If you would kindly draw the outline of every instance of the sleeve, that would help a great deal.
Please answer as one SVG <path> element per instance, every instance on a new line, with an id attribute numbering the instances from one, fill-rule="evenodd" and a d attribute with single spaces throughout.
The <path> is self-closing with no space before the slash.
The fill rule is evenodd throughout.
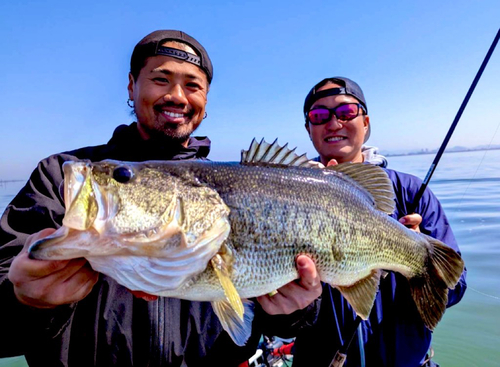
<path id="1" fill-rule="evenodd" d="M 0 357 L 5 357 L 23 354 L 23 346 L 27 344 L 30 338 L 35 338 L 40 335 L 38 332 L 55 336 L 68 321 L 72 306 L 61 306 L 51 310 L 36 309 L 19 303 L 14 293 L 14 288 L 8 277 L 9 268 L 14 258 L 22 249 L 28 236 L 45 228 L 56 228 L 60 226 L 65 210 L 59 188 L 62 181 L 62 174 L 61 165 L 64 160 L 62 156 L 52 156 L 39 163 L 38 167 L 34 170 L 28 182 L 8 206 L 0 220 L 0 324 L 6 332 L 0 333 Z"/>
<path id="2" fill-rule="evenodd" d="M 298 310 L 288 315 L 270 315 L 264 312 L 256 300 L 256 320 L 260 325 L 263 334 L 270 336 L 276 336 L 284 338 L 291 338 L 296 336 L 298 332 L 315 324 L 318 318 L 321 302 L 321 296 L 320 296 L 304 309 Z"/>
<path id="3" fill-rule="evenodd" d="M 441 241 L 461 254 L 460 250 L 445 212 L 438 199 L 430 189 L 427 187 L 415 211 L 422 216 L 422 222 L 420 226 L 421 231 L 426 234 Z M 398 196 L 397 201 L 400 206 L 396 209 L 401 213 L 400 217 L 407 214 L 407 209 L 413 201 L 413 199 L 420 188 L 421 182 L 418 178 L 408 175 L 400 175 L 397 179 L 393 181 L 395 185 L 399 186 L 399 190 L 396 190 Z M 449 291 L 447 308 L 456 304 L 462 299 L 467 287 L 466 278 L 467 269 L 464 269 L 459 281 L 454 289 Z"/>

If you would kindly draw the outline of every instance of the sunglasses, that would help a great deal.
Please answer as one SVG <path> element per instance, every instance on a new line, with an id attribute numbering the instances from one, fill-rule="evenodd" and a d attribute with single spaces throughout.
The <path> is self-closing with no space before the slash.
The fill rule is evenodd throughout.
<path id="1" fill-rule="evenodd" d="M 309 111 L 307 115 L 308 122 L 314 125 L 320 125 L 324 124 L 330 120 L 334 114 L 338 121 L 349 121 L 355 118 L 360 114 L 360 110 L 364 112 L 362 114 L 366 113 L 365 109 L 361 104 L 357 103 L 351 103 L 347 104 L 340 105 L 334 108 L 320 107 L 314 108 Z"/>

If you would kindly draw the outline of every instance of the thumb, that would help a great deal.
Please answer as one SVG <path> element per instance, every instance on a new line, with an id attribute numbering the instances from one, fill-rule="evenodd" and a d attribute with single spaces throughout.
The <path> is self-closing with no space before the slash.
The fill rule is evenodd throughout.
<path id="1" fill-rule="evenodd" d="M 297 268 L 300 279 L 300 284 L 305 288 L 312 288 L 316 287 L 319 283 L 319 278 L 314 261 L 306 255 L 299 255 L 296 260 Z"/>
<path id="2" fill-rule="evenodd" d="M 327 163 L 327 167 L 330 166 L 338 165 L 338 163 L 336 159 L 332 159 Z"/>

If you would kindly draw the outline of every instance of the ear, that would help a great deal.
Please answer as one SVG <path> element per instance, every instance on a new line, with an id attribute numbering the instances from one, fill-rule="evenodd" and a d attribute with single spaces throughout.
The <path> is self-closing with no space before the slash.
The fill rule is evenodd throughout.
<path id="1" fill-rule="evenodd" d="M 135 83 L 134 79 L 131 73 L 129 73 L 129 80 L 128 89 L 129 97 L 132 101 L 133 99 L 133 95 L 135 84 Z"/>
<path id="2" fill-rule="evenodd" d="M 370 123 L 370 119 L 368 115 L 366 115 L 364 119 L 364 128 L 365 136 L 368 131 L 368 128 Z"/>
<path id="3" fill-rule="evenodd" d="M 312 139 L 310 129 L 309 123 L 307 121 L 305 124 L 305 128 L 307 131 L 310 138 Z"/>

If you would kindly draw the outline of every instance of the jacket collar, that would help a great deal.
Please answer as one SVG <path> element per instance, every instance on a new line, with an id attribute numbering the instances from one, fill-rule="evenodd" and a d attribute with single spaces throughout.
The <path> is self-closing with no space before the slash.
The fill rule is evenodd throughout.
<path id="1" fill-rule="evenodd" d="M 116 159 L 135 161 L 154 160 L 206 159 L 210 151 L 210 140 L 206 137 L 190 137 L 187 148 L 177 142 L 169 140 L 151 139 L 146 141 L 142 139 L 139 133 L 136 122 L 129 125 L 121 125 L 116 128 L 111 139 L 107 145 L 113 148 L 118 156 Z"/>

